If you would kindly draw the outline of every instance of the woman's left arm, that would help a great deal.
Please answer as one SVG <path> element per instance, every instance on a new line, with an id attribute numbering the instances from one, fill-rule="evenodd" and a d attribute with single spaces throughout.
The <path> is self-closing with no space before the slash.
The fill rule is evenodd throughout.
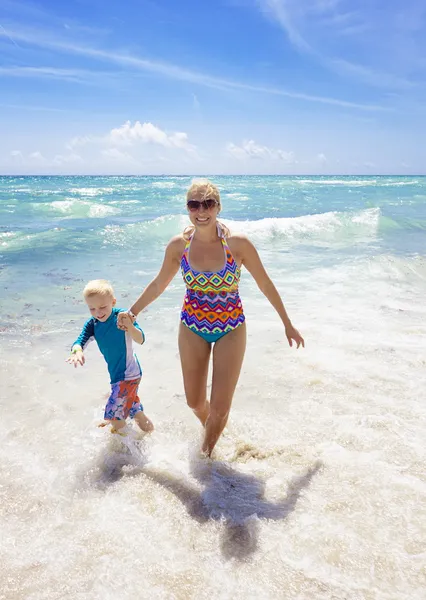
<path id="1" fill-rule="evenodd" d="M 274 284 L 267 273 L 263 265 L 255 246 L 246 238 L 242 236 L 238 240 L 241 251 L 240 255 L 242 259 L 242 263 L 254 278 L 259 288 L 269 301 L 280 317 L 284 325 L 287 339 L 291 347 L 293 344 L 293 339 L 296 343 L 298 349 L 301 344 L 304 348 L 304 339 L 298 331 L 292 324 L 290 319 L 287 313 L 281 298 Z"/>

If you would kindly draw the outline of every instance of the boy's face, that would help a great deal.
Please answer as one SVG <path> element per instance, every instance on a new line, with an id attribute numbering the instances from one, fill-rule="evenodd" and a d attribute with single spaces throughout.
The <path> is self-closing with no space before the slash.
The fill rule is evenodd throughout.
<path id="1" fill-rule="evenodd" d="M 116 303 L 116 299 L 112 296 L 108 294 L 105 295 L 101 294 L 96 294 L 90 296 L 86 298 L 86 302 L 89 308 L 91 315 L 101 322 L 105 322 L 109 318 Z"/>

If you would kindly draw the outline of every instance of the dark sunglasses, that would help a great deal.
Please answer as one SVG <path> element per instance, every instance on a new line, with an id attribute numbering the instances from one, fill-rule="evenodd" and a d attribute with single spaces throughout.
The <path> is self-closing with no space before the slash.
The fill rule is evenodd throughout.
<path id="1" fill-rule="evenodd" d="M 188 200 L 187 203 L 187 207 L 189 211 L 194 212 L 198 211 L 201 207 L 202 205 L 205 211 L 209 210 L 213 208 L 218 204 L 216 200 L 212 198 L 208 198 L 208 199 L 202 201 L 194 200 Z"/>

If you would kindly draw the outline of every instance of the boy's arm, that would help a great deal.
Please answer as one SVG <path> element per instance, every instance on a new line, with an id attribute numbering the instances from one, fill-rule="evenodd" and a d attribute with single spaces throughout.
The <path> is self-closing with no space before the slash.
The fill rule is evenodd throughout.
<path id="1" fill-rule="evenodd" d="M 137 322 L 135 321 L 133 324 L 135 331 L 135 332 L 138 336 L 138 339 L 135 339 L 132 335 L 132 339 L 141 344 L 141 345 L 144 344 L 145 340 L 145 335 L 143 331 Z M 132 319 L 129 316 L 130 320 Z"/>
<path id="2" fill-rule="evenodd" d="M 128 313 L 123 311 L 122 313 L 122 324 L 124 324 L 126 328 L 126 332 L 130 335 L 135 342 L 142 345 L 145 341 L 145 336 L 140 326 L 136 321 L 133 323 L 131 318 Z"/>
<path id="3" fill-rule="evenodd" d="M 76 341 L 72 344 L 71 353 L 78 347 L 83 351 L 87 346 L 94 338 L 94 319 L 90 317 L 86 322 L 83 327 L 82 331 Z"/>
<path id="4" fill-rule="evenodd" d="M 85 362 L 83 351 L 87 346 L 94 338 L 94 321 L 91 317 L 85 324 L 82 331 L 77 339 L 73 344 L 71 348 L 71 356 L 65 361 L 73 364 L 76 368 L 79 363 L 82 367 Z"/>

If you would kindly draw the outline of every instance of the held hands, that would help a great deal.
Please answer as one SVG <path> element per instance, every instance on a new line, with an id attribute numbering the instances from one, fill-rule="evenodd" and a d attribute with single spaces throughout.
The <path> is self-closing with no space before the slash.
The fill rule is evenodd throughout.
<path id="1" fill-rule="evenodd" d="M 73 352 L 69 358 L 65 360 L 67 362 L 74 365 L 75 369 L 79 363 L 82 367 L 85 363 L 85 358 L 82 350 L 81 349 L 74 352 Z"/>
<path id="2" fill-rule="evenodd" d="M 295 341 L 297 345 L 297 350 L 301 344 L 304 349 L 305 345 L 304 340 L 300 333 L 290 324 L 285 329 L 286 336 L 290 347 L 294 346 L 293 345 L 293 340 Z"/>
<path id="3" fill-rule="evenodd" d="M 128 312 L 120 312 L 117 317 L 117 327 L 121 330 L 128 331 L 133 325 L 135 319 L 134 319 L 130 316 Z"/>

